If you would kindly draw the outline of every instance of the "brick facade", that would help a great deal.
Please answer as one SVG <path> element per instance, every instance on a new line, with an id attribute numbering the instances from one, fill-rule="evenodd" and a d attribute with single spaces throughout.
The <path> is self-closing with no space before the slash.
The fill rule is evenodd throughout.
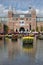
<path id="1" fill-rule="evenodd" d="M 14 30 L 15 33 L 17 29 L 18 33 L 20 29 L 22 26 L 25 30 L 26 32 L 27 28 L 29 32 L 30 30 L 30 24 L 31 26 L 31 30 L 37 31 L 36 30 L 37 25 L 40 31 L 40 26 L 43 26 L 43 22 L 37 22 L 36 19 L 36 13 L 35 9 L 33 9 L 29 11 L 31 11 L 30 15 L 29 13 L 25 14 L 17 14 L 19 13 L 16 14 L 11 11 L 8 12 L 9 22 L 7 24 L 9 28 L 10 32 L 12 30 Z M 23 15 L 25 17 L 19 17 Z"/>

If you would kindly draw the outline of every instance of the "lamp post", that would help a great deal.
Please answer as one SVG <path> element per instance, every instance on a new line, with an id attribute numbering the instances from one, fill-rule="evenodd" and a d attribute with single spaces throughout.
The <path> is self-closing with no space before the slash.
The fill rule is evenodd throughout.
<path id="1" fill-rule="evenodd" d="M 14 20 L 13 22 L 13 34 L 14 32 Z"/>

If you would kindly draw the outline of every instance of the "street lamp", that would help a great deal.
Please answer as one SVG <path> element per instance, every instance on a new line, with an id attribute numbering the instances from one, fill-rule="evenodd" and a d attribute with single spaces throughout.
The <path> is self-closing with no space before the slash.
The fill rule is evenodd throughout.
<path id="1" fill-rule="evenodd" d="M 13 33 L 14 31 L 14 20 L 13 22 Z"/>

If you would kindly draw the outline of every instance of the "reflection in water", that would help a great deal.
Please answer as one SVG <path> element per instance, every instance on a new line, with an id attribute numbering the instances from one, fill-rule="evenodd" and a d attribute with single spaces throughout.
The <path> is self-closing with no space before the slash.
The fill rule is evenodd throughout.
<path id="1" fill-rule="evenodd" d="M 1 52 L 4 46 L 3 41 L 0 41 L 0 48 Z"/>
<path id="2" fill-rule="evenodd" d="M 36 41 L 36 37 L 34 38 L 33 48 L 25 48 L 23 47 L 22 39 L 18 39 L 18 41 L 15 42 L 12 42 L 12 40 L 8 38 L 4 38 L 4 40 L 0 41 L 0 57 L 1 59 L 0 59 L 0 64 L 1 62 L 4 63 L 4 65 L 6 65 L 7 64 L 7 65 L 9 65 L 9 64 L 7 64 L 7 63 L 9 63 L 8 61 L 10 61 L 11 60 L 12 62 L 9 62 L 12 63 L 13 65 L 28 65 L 29 64 L 32 65 L 32 63 L 35 63 L 35 56 L 37 51 L 37 41 Z M 6 61 L 6 64 L 5 64 L 5 61 Z M 12 60 L 14 60 L 12 61 Z M 14 61 L 14 62 L 13 61 Z M 14 64 L 13 63 L 14 63 Z"/>

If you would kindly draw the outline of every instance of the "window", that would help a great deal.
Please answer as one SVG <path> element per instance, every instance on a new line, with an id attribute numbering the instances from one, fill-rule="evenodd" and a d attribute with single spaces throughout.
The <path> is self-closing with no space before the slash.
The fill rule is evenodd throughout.
<path id="1" fill-rule="evenodd" d="M 18 32 L 17 28 L 16 31 L 17 32 Z"/>
<path id="2" fill-rule="evenodd" d="M 19 22 L 21 27 L 23 25 L 25 24 L 23 20 L 22 20 Z"/>
<path id="3" fill-rule="evenodd" d="M 27 31 L 28 33 L 28 28 Z"/>
<path id="4" fill-rule="evenodd" d="M 20 21 L 20 24 L 23 24 L 24 22 L 25 21 Z"/>
<path id="5" fill-rule="evenodd" d="M 29 25 L 30 27 L 30 31 L 31 29 L 31 24 Z"/>
<path id="6" fill-rule="evenodd" d="M 18 20 L 18 18 L 15 19 Z"/>
<path id="7" fill-rule="evenodd" d="M 29 21 L 31 21 L 31 18 L 29 18 Z"/>
<path id="8" fill-rule="evenodd" d="M 43 18 L 42 17 L 38 17 L 37 16 L 36 21 L 43 21 Z"/>
<path id="9" fill-rule="evenodd" d="M 20 18 L 20 20 L 24 20 L 24 18 Z"/>
<path id="10" fill-rule="evenodd" d="M 10 19 L 8 18 L 2 18 L 2 21 L 8 21 Z"/>
<path id="11" fill-rule="evenodd" d="M 40 21 L 40 18 L 36 18 L 36 21 Z"/>
<path id="12" fill-rule="evenodd" d="M 28 20 L 28 18 L 25 19 Z"/>
<path id="13" fill-rule="evenodd" d="M 43 21 L 43 18 L 40 18 L 40 21 Z"/>
<path id="14" fill-rule="evenodd" d="M 14 20 L 15 20 L 14 16 L 13 19 Z"/>
<path id="15" fill-rule="evenodd" d="M 22 25 L 24 22 L 25 21 L 22 21 Z"/>

